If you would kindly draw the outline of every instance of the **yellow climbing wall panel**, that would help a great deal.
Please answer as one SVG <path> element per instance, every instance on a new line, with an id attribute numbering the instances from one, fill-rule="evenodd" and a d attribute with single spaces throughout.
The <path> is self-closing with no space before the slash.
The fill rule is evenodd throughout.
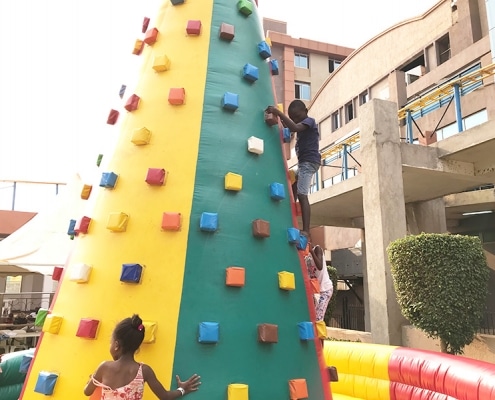
<path id="1" fill-rule="evenodd" d="M 152 366 L 166 385 L 171 376 L 188 233 L 201 121 L 203 96 L 206 76 L 212 0 L 201 0 L 194 3 L 194 15 L 202 24 L 201 35 L 187 35 L 186 28 L 190 15 L 186 7 L 177 7 L 167 0 L 163 2 L 156 19 L 151 21 L 149 29 L 156 27 L 159 32 L 156 42 L 143 48 L 140 80 L 133 93 L 125 93 L 124 101 L 134 94 L 140 97 L 138 108 L 130 113 L 121 108 L 118 123 L 103 133 L 118 136 L 113 155 L 104 155 L 99 172 L 115 172 L 118 176 L 114 189 L 98 187 L 100 176 L 95 177 L 95 182 L 85 182 L 94 185 L 85 215 L 91 218 L 88 233 L 77 235 L 75 249 L 66 268 L 65 277 L 71 273 L 72 266 L 82 263 L 92 266 L 88 283 L 78 283 L 64 279 L 61 284 L 52 314 L 64 317 L 58 334 L 44 333 L 23 392 L 22 399 L 42 399 L 43 395 L 34 391 L 38 375 L 42 370 L 59 374 L 52 399 L 84 399 L 83 388 L 89 377 L 101 361 L 110 359 L 109 349 L 110 337 L 116 322 L 137 312 L 145 321 L 157 322 L 156 342 L 142 345 L 139 358 Z M 145 266 L 140 285 L 120 282 L 121 267 L 124 263 L 136 263 Z M 96 339 L 75 337 L 81 318 L 92 318 L 100 321 Z M 181 231 L 163 231 L 161 227 L 163 212 L 180 212 L 182 220 Z M 106 227 L 110 213 L 124 213 L 130 215 L 124 232 L 112 232 Z M 145 182 L 148 168 L 164 168 L 167 172 L 166 183 L 161 186 L 152 186 Z M 138 146 L 131 141 L 134 131 L 144 127 L 151 131 L 150 143 Z M 168 96 L 171 88 L 185 88 L 185 105 L 169 105 Z M 153 67 L 156 58 L 164 55 L 170 62 L 169 69 L 157 72 Z M 131 52 L 133 43 L 128 43 Z M 84 300 L 74 302 L 73 298 Z"/>

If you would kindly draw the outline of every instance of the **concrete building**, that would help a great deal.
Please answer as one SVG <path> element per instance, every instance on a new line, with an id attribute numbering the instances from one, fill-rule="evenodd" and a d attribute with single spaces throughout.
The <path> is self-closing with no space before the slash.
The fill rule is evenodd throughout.
<path id="1" fill-rule="evenodd" d="M 279 64 L 279 75 L 274 76 L 276 98 L 279 104 L 283 104 L 285 110 L 293 99 L 301 99 L 308 105 L 328 77 L 343 61 L 354 49 L 327 43 L 301 38 L 293 38 L 287 34 L 287 22 L 264 18 L 263 25 L 266 36 L 270 39 L 272 56 Z"/>
<path id="2" fill-rule="evenodd" d="M 321 139 L 320 147 L 324 160 L 311 194 L 313 239 L 323 244 L 328 253 L 334 251 L 332 263 L 337 264 L 334 256 L 341 247 L 353 247 L 350 235 L 337 244 L 339 232 L 358 232 L 363 246 L 351 249 L 352 254 L 338 267 L 340 275 L 348 280 L 349 293 L 347 302 L 364 303 L 364 330 L 371 332 L 375 343 L 401 344 L 403 319 L 396 301 L 386 250 L 390 242 L 409 233 L 432 232 L 447 232 L 479 235 L 483 241 L 490 266 L 495 270 L 495 156 L 495 104 L 493 30 L 488 21 L 495 21 L 493 0 L 441 0 L 424 14 L 393 26 L 370 40 L 347 57 L 312 97 L 309 111 L 319 124 Z M 288 161 L 290 168 L 297 163 L 293 154 Z M 492 314 L 495 309 L 493 298 L 487 308 Z M 492 272 L 491 285 L 495 283 Z M 341 227 L 352 231 L 340 231 Z"/>

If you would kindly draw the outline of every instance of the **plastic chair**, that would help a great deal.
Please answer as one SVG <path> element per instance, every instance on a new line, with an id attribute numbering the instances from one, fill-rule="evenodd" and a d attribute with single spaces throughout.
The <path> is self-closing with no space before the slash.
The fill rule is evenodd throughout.
<path id="1" fill-rule="evenodd" d="M 4 349 L 3 350 L 3 354 L 6 354 L 10 352 L 10 348 L 9 339 L 4 339 L 0 341 L 0 350 Z"/>
<path id="2" fill-rule="evenodd" d="M 13 352 L 17 351 L 26 350 L 28 349 L 28 346 L 24 344 L 17 344 L 19 345 L 14 345 L 10 346 L 9 352 Z"/>
<path id="3" fill-rule="evenodd" d="M 13 352 L 22 350 L 26 350 L 29 348 L 26 342 L 21 340 L 17 340 L 14 338 L 12 338 L 9 350 L 9 352 Z"/>

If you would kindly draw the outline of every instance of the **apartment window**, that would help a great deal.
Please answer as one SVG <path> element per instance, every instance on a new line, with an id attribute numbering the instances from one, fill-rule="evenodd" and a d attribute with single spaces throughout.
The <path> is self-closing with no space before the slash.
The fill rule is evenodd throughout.
<path id="1" fill-rule="evenodd" d="M 405 77 L 406 84 L 408 85 L 416 81 L 426 73 L 426 70 L 424 66 L 420 65 L 406 72 Z"/>
<path id="2" fill-rule="evenodd" d="M 325 188 L 329 187 L 333 185 L 332 178 L 330 178 L 323 181 L 323 188 Z"/>
<path id="3" fill-rule="evenodd" d="M 7 276 L 6 279 L 5 293 L 21 293 L 22 277 L 21 275 L 19 276 Z"/>
<path id="4" fill-rule="evenodd" d="M 345 105 L 345 111 L 346 123 L 347 123 L 355 118 L 355 116 L 353 102 L 351 101 Z"/>
<path id="5" fill-rule="evenodd" d="M 368 91 L 361 93 L 359 97 L 359 104 L 362 105 L 368 102 L 369 100 L 369 95 Z"/>
<path id="6" fill-rule="evenodd" d="M 300 82 L 296 82 L 295 85 L 295 97 L 296 99 L 307 100 L 307 101 L 311 100 L 310 95 L 310 85 L 307 83 Z"/>
<path id="7" fill-rule="evenodd" d="M 445 62 L 449 59 L 450 59 L 450 42 L 449 35 L 447 34 L 436 42 L 437 55 L 438 63 L 439 65 L 444 63 Z"/>
<path id="8" fill-rule="evenodd" d="M 328 60 L 329 66 L 329 73 L 331 73 L 333 72 L 340 66 L 341 62 L 340 60 L 330 59 Z"/>
<path id="9" fill-rule="evenodd" d="M 406 84 L 410 84 L 417 80 L 426 73 L 426 67 L 424 51 L 420 51 L 422 52 L 418 53 L 407 62 L 404 66 L 400 68 L 400 72 L 401 71 L 405 72 L 405 80 Z"/>
<path id="10" fill-rule="evenodd" d="M 342 181 L 342 174 L 337 174 L 339 175 L 336 175 L 331 178 L 332 180 L 332 184 L 334 184 L 338 183 Z"/>
<path id="11" fill-rule="evenodd" d="M 339 174 L 325 180 L 322 183 L 323 188 L 325 188 L 333 186 L 333 185 L 343 181 L 344 180 L 344 176 L 343 172 Z M 354 167 L 352 167 L 347 169 L 348 180 L 350 178 L 358 175 L 358 170 Z"/>
<path id="12" fill-rule="evenodd" d="M 317 182 L 315 178 L 316 173 L 313 177 L 312 182 L 310 188 L 310 194 L 313 193 L 317 192 L 318 191 L 318 187 Z"/>
<path id="13" fill-rule="evenodd" d="M 335 131 L 341 127 L 340 111 L 337 111 L 332 114 L 332 131 Z"/>
<path id="14" fill-rule="evenodd" d="M 437 140 L 442 140 L 455 135 L 459 133 L 458 128 L 456 122 L 452 124 L 448 125 L 436 131 L 437 135 Z"/>
<path id="15" fill-rule="evenodd" d="M 309 67 L 309 56 L 306 54 L 299 53 L 295 53 L 294 62 L 294 66 L 300 68 L 308 69 Z"/>
<path id="16" fill-rule="evenodd" d="M 472 128 L 488 121 L 488 116 L 487 111 L 488 110 L 484 109 L 483 110 L 476 112 L 476 113 L 466 117 L 463 121 L 464 128 L 465 130 L 470 129 Z"/>
<path id="17" fill-rule="evenodd" d="M 324 180 L 322 184 L 323 188 L 331 187 L 332 186 L 338 183 L 343 181 L 343 174 L 341 173 L 339 174 L 334 176 L 328 179 Z"/>
<path id="18" fill-rule="evenodd" d="M 463 130 L 467 130 L 488 121 L 487 109 L 484 109 L 472 115 L 465 117 L 462 122 L 463 126 Z M 438 140 L 442 140 L 455 135 L 459 133 L 457 124 L 456 122 L 443 127 L 443 128 L 436 130 Z"/>

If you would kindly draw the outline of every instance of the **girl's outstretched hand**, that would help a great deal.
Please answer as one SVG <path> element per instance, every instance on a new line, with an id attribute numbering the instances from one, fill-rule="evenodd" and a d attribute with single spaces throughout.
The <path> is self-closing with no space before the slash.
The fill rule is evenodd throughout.
<path id="1" fill-rule="evenodd" d="M 197 374 L 193 374 L 189 379 L 184 382 L 181 381 L 178 375 L 176 375 L 177 386 L 182 388 L 185 390 L 185 394 L 199 390 L 198 389 L 201 384 L 200 378 Z"/>

